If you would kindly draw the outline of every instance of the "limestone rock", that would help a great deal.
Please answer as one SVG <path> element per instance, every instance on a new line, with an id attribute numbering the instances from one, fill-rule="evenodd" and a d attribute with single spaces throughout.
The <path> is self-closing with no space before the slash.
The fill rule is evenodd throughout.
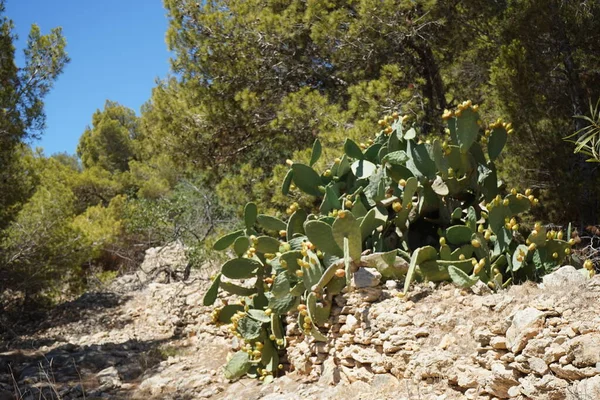
<path id="1" fill-rule="evenodd" d="M 517 355 L 527 344 L 528 340 L 536 336 L 543 327 L 545 313 L 529 306 L 523 310 L 516 312 L 513 316 L 511 325 L 507 331 L 506 336 L 506 340 L 507 348 Z"/>
<path id="2" fill-rule="evenodd" d="M 567 358 L 572 361 L 573 366 L 581 368 L 596 366 L 596 364 L 600 362 L 600 333 L 591 333 L 579 336 L 573 339 L 568 343 Z"/>
<path id="3" fill-rule="evenodd" d="M 501 362 L 496 362 L 492 364 L 491 372 L 492 371 L 491 375 L 485 380 L 485 391 L 499 398 L 509 398 L 510 396 L 508 392 L 510 388 L 519 385 L 519 380 L 518 382 L 519 375 L 515 370 L 508 368 Z"/>
<path id="4" fill-rule="evenodd" d="M 583 274 L 570 265 L 565 265 L 553 272 L 544 276 L 542 279 L 543 287 L 546 289 L 559 288 L 563 288 L 566 286 L 572 286 L 582 284 L 586 282 L 586 279 Z"/>
<path id="5" fill-rule="evenodd" d="M 382 275 L 374 268 L 368 268 L 360 267 L 358 271 L 353 274 L 352 283 L 355 288 L 366 288 L 375 287 L 379 285 Z"/>

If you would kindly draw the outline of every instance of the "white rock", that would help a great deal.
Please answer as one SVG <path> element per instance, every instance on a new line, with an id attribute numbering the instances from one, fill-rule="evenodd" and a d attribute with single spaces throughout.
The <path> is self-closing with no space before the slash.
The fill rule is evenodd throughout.
<path id="1" fill-rule="evenodd" d="M 529 307 L 515 313 L 513 316 L 511 325 L 507 331 L 506 336 L 506 340 L 507 348 L 517 355 L 527 344 L 528 340 L 536 336 L 543 327 L 545 313 L 534 308 Z"/>
<path id="2" fill-rule="evenodd" d="M 586 278 L 580 272 L 570 265 L 566 265 L 547 275 L 542 278 L 543 287 L 547 289 L 554 288 L 563 288 L 566 286 L 572 286 L 582 284 L 586 282 Z"/>

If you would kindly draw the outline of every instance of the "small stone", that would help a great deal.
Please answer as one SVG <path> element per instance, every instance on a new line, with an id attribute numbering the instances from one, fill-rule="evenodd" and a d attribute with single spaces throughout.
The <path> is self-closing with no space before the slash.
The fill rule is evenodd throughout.
<path id="1" fill-rule="evenodd" d="M 354 287 L 359 289 L 364 288 L 369 288 L 378 286 L 382 277 L 380 273 L 376 269 L 372 268 L 366 268 L 360 267 L 358 271 L 353 274 L 352 283 Z"/>
<path id="2" fill-rule="evenodd" d="M 506 340 L 507 348 L 516 354 L 523 350 L 529 340 L 537 335 L 542 330 L 545 313 L 534 308 L 529 307 L 525 309 L 517 312 L 513 316 L 511 325 L 506 334 Z"/>
<path id="3" fill-rule="evenodd" d="M 556 288 L 563 288 L 566 286 L 574 286 L 582 284 L 586 282 L 586 278 L 574 267 L 570 265 L 566 265 L 553 272 L 544 276 L 542 280 L 543 287 L 547 289 Z"/>
<path id="4" fill-rule="evenodd" d="M 506 338 L 507 337 L 501 336 L 496 336 L 491 338 L 489 343 L 492 348 L 502 350 L 507 349 Z"/>

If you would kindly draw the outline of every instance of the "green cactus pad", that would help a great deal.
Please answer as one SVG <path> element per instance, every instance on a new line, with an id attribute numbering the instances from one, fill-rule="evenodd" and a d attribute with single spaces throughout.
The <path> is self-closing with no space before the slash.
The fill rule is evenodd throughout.
<path id="1" fill-rule="evenodd" d="M 241 351 L 237 351 L 232 357 L 229 361 L 224 368 L 224 375 L 226 379 L 232 380 L 237 379 L 241 377 L 248 372 L 251 366 L 249 355 L 245 352 Z"/>
<path id="2" fill-rule="evenodd" d="M 237 329 L 244 339 L 248 341 L 255 341 L 260 337 L 262 329 L 262 325 L 263 323 L 255 319 L 248 316 L 245 316 L 239 320 Z"/>
<path id="3" fill-rule="evenodd" d="M 515 215 L 520 214 L 526 212 L 531 208 L 531 204 L 528 198 L 524 196 L 520 196 L 510 194 L 504 198 L 509 200 L 509 204 L 510 214 Z"/>
<path id="4" fill-rule="evenodd" d="M 406 163 L 410 158 L 405 151 L 401 150 L 397 151 L 391 152 L 385 155 L 382 160 L 382 164 L 386 163 L 390 165 L 395 165 L 404 166 Z"/>
<path id="5" fill-rule="evenodd" d="M 354 159 L 361 160 L 365 157 L 361 149 L 355 142 L 350 139 L 346 139 L 344 143 L 344 151 L 347 156 Z"/>
<path id="6" fill-rule="evenodd" d="M 434 179 L 437 172 L 436 165 L 430 155 L 426 144 L 417 144 L 412 141 L 408 141 L 408 154 L 410 158 L 405 165 L 414 175 L 414 176 L 419 178 Z"/>
<path id="7" fill-rule="evenodd" d="M 273 253 L 271 254 L 278 253 L 281 242 L 274 238 L 267 236 L 261 236 L 256 239 L 254 246 L 257 252 L 262 253 Z"/>
<path id="8" fill-rule="evenodd" d="M 313 169 L 307 165 L 302 164 L 298 163 L 294 163 L 291 167 L 293 171 L 293 180 L 297 187 L 302 191 L 307 194 L 319 197 L 323 195 L 322 194 L 318 187 L 322 185 L 321 178 L 317 172 Z"/>
<path id="9" fill-rule="evenodd" d="M 266 230 L 278 232 L 282 230 L 287 230 L 287 224 L 278 218 L 262 214 L 257 215 L 257 221 L 260 226 Z"/>
<path id="10" fill-rule="evenodd" d="M 343 207 L 334 188 L 329 184 L 325 189 L 325 195 L 322 202 L 319 210 L 322 214 L 326 214 L 335 209 L 339 210 Z"/>
<path id="11" fill-rule="evenodd" d="M 304 225 L 304 229 L 309 240 L 319 249 L 324 253 L 331 254 L 341 257 L 344 253 L 338 245 L 337 245 L 333 235 L 332 227 L 326 223 L 321 221 L 307 221 Z"/>
<path id="12" fill-rule="evenodd" d="M 312 167 L 319 159 L 322 153 L 322 147 L 320 142 L 317 138 L 314 143 L 312 148 L 311 157 L 309 165 Z"/>
<path id="13" fill-rule="evenodd" d="M 251 309 L 247 311 L 247 315 L 251 318 L 259 322 L 264 323 L 269 323 L 271 319 L 269 315 L 266 314 L 263 310 L 255 309 Z"/>
<path id="14" fill-rule="evenodd" d="M 344 238 L 348 239 L 349 255 L 353 261 L 359 261 L 362 251 L 362 236 L 359 222 L 356 220 L 352 214 L 347 212 L 345 218 L 337 218 L 333 224 L 332 229 L 334 239 L 338 246 L 343 249 L 344 245 Z"/>
<path id="15" fill-rule="evenodd" d="M 462 270 L 458 268 L 451 264 L 448 268 L 448 272 L 451 279 L 454 284 L 462 288 L 468 288 L 472 286 L 479 281 L 479 277 L 472 277 L 468 275 Z"/>
<path id="16" fill-rule="evenodd" d="M 507 141 L 508 136 L 506 130 L 502 127 L 492 129 L 489 139 L 488 144 L 488 155 L 491 161 L 494 161 L 501 153 Z"/>
<path id="17" fill-rule="evenodd" d="M 206 293 L 203 299 L 203 305 L 205 306 L 209 306 L 213 305 L 216 300 L 218 294 L 218 290 L 220 285 L 221 272 L 215 276 L 215 277 L 210 287 Z"/>
<path id="18" fill-rule="evenodd" d="M 247 229 L 252 229 L 253 227 L 256 222 L 258 213 L 257 207 L 255 203 L 251 202 L 247 203 L 244 209 L 244 219 L 245 225 Z"/>
<path id="19" fill-rule="evenodd" d="M 519 245 L 515 251 L 514 251 L 512 259 L 512 270 L 516 272 L 517 271 L 522 268 L 522 266 L 526 264 L 527 263 L 527 259 L 529 255 L 528 252 L 529 252 L 527 246 L 523 245 Z M 519 261 L 518 259 L 519 255 L 523 256 L 524 260 L 523 261 Z"/>
<path id="20" fill-rule="evenodd" d="M 235 242 L 235 240 L 239 237 L 244 235 L 244 230 L 239 230 L 223 236 L 219 239 L 217 240 L 213 246 L 213 250 L 221 251 L 226 249 Z"/>
<path id="21" fill-rule="evenodd" d="M 289 193 L 290 189 L 293 179 L 293 170 L 290 169 L 287 173 L 283 181 L 281 190 L 283 195 L 287 196 Z"/>
<path id="22" fill-rule="evenodd" d="M 437 252 L 434 247 L 429 246 L 425 246 L 416 249 L 412 254 L 410 263 L 409 268 L 406 274 L 405 282 L 403 291 L 405 295 L 408 293 L 408 290 L 413 279 L 418 265 L 427 261 L 434 260 L 437 258 Z"/>
<path id="23" fill-rule="evenodd" d="M 384 215 L 376 206 L 368 211 L 360 223 L 360 227 L 362 240 L 364 240 L 370 235 L 379 227 L 385 224 L 387 219 L 387 215 Z"/>
<path id="24" fill-rule="evenodd" d="M 300 209 L 291 215 L 287 225 L 287 238 L 293 238 L 297 234 L 304 235 L 304 229 L 303 225 L 307 218 L 307 214 L 304 210 Z"/>
<path id="25" fill-rule="evenodd" d="M 254 259 L 242 258 L 238 258 L 227 261 L 222 267 L 222 274 L 226 277 L 232 279 L 246 279 L 255 276 L 258 268 L 262 268 L 262 264 Z"/>
<path id="26" fill-rule="evenodd" d="M 271 340 L 265 340 L 263 345 L 261 357 L 261 363 L 265 366 L 265 370 L 273 372 L 276 371 L 279 363 L 279 358 L 277 350 L 274 346 Z"/>
<path id="27" fill-rule="evenodd" d="M 449 243 L 455 245 L 460 245 L 465 244 L 470 242 L 473 231 L 469 227 L 462 225 L 456 225 L 449 227 L 446 231 L 446 237 Z"/>
<path id="28" fill-rule="evenodd" d="M 228 323 L 231 321 L 231 317 L 240 311 L 244 312 L 244 307 L 241 305 L 231 304 L 227 304 L 229 305 L 226 305 L 220 310 L 219 315 L 219 322 L 224 323 Z"/>
<path id="29" fill-rule="evenodd" d="M 461 116 L 456 118 L 456 131 L 457 141 L 460 147 L 461 153 L 466 154 L 477 138 L 479 131 L 479 126 L 477 122 L 479 115 L 468 107 L 467 109 L 463 110 Z"/>
<path id="30" fill-rule="evenodd" d="M 256 293 L 257 291 L 255 287 L 250 288 L 239 286 L 229 282 L 220 281 L 220 288 L 228 292 L 228 293 L 240 296 L 245 296 L 247 297 L 252 295 Z"/>
<path id="31" fill-rule="evenodd" d="M 307 290 L 309 290 L 315 285 L 319 282 L 324 271 L 319 259 L 315 253 L 307 249 L 307 255 L 304 259 L 304 261 L 309 263 L 309 267 L 303 269 L 304 272 L 303 277 L 303 281 Z"/>
<path id="32" fill-rule="evenodd" d="M 234 251 L 238 257 L 242 256 L 246 253 L 250 246 L 250 241 L 248 237 L 244 236 L 240 236 L 235 240 L 234 245 Z"/>
<path id="33" fill-rule="evenodd" d="M 529 243 L 533 243 L 538 247 L 542 247 L 546 245 L 546 236 L 547 232 L 545 228 L 546 227 L 540 227 L 540 228 L 535 236 L 534 237 L 533 232 L 529 235 L 527 239 Z"/>
<path id="34" fill-rule="evenodd" d="M 355 175 L 357 179 L 363 179 L 368 178 L 376 172 L 377 166 L 369 161 L 365 160 L 357 160 L 351 164 L 351 172 Z"/>

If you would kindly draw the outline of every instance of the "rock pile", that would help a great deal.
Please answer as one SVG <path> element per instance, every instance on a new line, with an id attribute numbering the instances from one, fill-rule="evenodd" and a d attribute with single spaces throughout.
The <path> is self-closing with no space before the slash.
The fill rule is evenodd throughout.
<path id="1" fill-rule="evenodd" d="M 40 398 L 81 399 L 288 399 L 481 399 L 600 399 L 600 317 L 596 310 L 600 299 L 600 276 L 585 282 L 569 268 L 563 268 L 545 279 L 542 285 L 527 284 L 497 293 L 490 292 L 485 285 L 462 291 L 451 285 L 416 285 L 405 299 L 400 297 L 396 282 L 379 282 L 381 277 L 367 270 L 354 280 L 354 290 L 337 297 L 328 331 L 330 342 L 321 344 L 301 335 L 294 315 L 287 316 L 288 354 L 284 359 L 287 373 L 269 385 L 246 379 L 227 383 L 220 371 L 229 351 L 240 344 L 228 335 L 227 327 L 210 324 L 212 308 L 202 306 L 202 297 L 210 282 L 193 276 L 188 283 L 151 283 L 138 290 L 139 280 L 134 276 L 121 277 L 104 293 L 88 293 L 77 301 L 59 307 L 44 320 L 33 323 L 27 334 L 6 343 L 0 355 L 0 399 L 36 399 Z"/>

